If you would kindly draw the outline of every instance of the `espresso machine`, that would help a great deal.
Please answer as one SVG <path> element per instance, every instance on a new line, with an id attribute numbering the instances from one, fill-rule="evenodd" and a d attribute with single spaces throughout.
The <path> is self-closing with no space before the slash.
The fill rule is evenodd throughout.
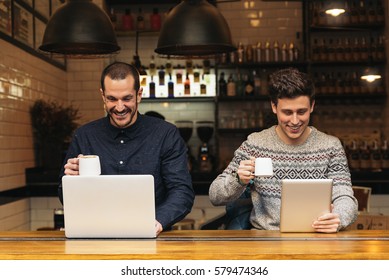
<path id="1" fill-rule="evenodd" d="M 192 172 L 194 162 L 194 158 L 191 152 L 190 146 L 188 144 L 193 132 L 193 121 L 189 121 L 183 120 L 181 121 L 176 121 L 175 124 L 178 129 L 181 136 L 185 142 L 187 146 L 188 168 L 190 172 L 191 170 Z"/>
<path id="2" fill-rule="evenodd" d="M 200 145 L 199 154 L 199 171 L 202 172 L 211 172 L 213 169 L 213 159 L 211 155 L 211 149 L 209 143 L 209 142 L 213 135 L 214 131 L 214 122 L 212 121 L 199 121 L 196 123 L 197 127 L 197 134 L 200 139 L 203 143 Z"/>

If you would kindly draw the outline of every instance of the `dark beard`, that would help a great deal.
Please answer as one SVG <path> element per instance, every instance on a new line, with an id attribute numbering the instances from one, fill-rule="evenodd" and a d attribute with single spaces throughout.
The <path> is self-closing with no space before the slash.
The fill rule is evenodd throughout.
<path id="1" fill-rule="evenodd" d="M 136 105 L 135 110 L 130 110 L 129 108 L 130 117 L 129 121 L 122 125 L 121 125 L 116 122 L 114 117 L 111 116 L 113 115 L 115 110 L 113 109 L 109 110 L 111 111 L 106 110 L 107 113 L 111 121 L 111 123 L 114 123 L 116 127 L 121 128 L 126 128 L 130 126 L 134 118 L 137 113 L 138 105 L 138 103 L 136 103 Z"/>

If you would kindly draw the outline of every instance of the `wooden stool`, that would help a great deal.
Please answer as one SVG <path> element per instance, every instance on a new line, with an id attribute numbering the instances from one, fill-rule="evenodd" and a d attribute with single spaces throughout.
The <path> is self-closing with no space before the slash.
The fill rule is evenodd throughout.
<path id="1" fill-rule="evenodd" d="M 184 219 L 180 221 L 173 225 L 173 229 L 176 230 L 192 230 L 194 229 L 195 221 L 194 219 Z"/>

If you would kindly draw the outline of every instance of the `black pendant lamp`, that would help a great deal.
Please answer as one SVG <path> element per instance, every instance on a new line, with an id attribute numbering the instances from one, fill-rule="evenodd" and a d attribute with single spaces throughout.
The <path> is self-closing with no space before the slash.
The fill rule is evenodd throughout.
<path id="1" fill-rule="evenodd" d="M 236 47 L 232 43 L 230 30 L 226 21 L 217 8 L 205 0 L 184 0 L 169 12 L 161 29 L 157 47 L 154 52 L 163 55 L 167 55 L 175 57 L 186 56 L 199 57 L 235 51 Z"/>
<path id="2" fill-rule="evenodd" d="M 121 49 L 117 43 L 115 32 L 109 17 L 106 13 L 90 0 L 68 0 L 65 4 L 60 7 L 51 17 L 46 27 L 42 44 L 39 49 L 44 52 L 60 54 L 77 57 L 78 56 L 83 57 L 105 55 L 117 52 Z"/>

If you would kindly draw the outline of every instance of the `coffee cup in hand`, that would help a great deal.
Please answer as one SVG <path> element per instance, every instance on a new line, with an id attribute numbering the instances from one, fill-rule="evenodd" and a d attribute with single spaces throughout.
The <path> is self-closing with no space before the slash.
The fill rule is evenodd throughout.
<path id="1" fill-rule="evenodd" d="M 92 176 L 99 175 L 101 174 L 101 170 L 99 156 L 95 155 L 84 155 L 79 157 L 79 175 L 84 176 Z"/>
<path id="2" fill-rule="evenodd" d="M 273 176 L 273 170 L 272 159 L 270 158 L 256 158 L 255 161 L 255 176 L 262 177 L 268 177 Z"/>

